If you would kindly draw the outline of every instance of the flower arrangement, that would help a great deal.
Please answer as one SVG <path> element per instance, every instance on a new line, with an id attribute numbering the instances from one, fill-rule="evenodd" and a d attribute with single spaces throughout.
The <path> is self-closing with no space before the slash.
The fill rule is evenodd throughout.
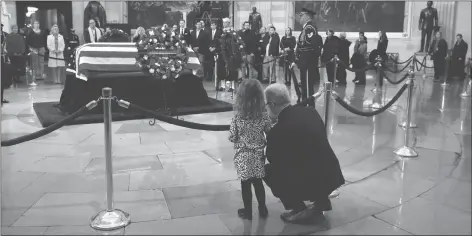
<path id="1" fill-rule="evenodd" d="M 108 32 L 107 32 L 100 37 L 98 41 L 101 42 L 129 42 L 130 39 L 128 34 L 122 30 L 120 29 L 112 29 Z"/>
<path id="2" fill-rule="evenodd" d="M 178 78 L 180 72 L 182 71 L 183 67 L 187 60 L 186 51 L 187 53 L 186 46 L 179 37 L 178 35 L 173 34 L 171 30 L 165 27 L 160 27 L 156 28 L 153 28 L 146 30 L 145 34 L 141 36 L 141 40 L 136 43 L 138 50 L 138 54 L 136 60 L 137 65 L 142 69 L 144 73 L 149 74 L 159 79 L 174 79 Z"/>

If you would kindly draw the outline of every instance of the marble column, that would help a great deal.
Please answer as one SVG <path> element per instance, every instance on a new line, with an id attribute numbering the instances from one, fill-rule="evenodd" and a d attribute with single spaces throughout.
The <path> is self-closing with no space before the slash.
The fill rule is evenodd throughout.
<path id="1" fill-rule="evenodd" d="M 259 13 L 260 13 L 262 18 L 262 22 L 263 26 L 267 26 L 267 24 L 272 23 L 272 17 L 271 13 L 272 9 L 272 2 L 270 1 L 265 1 L 261 2 L 251 2 L 257 9 Z"/>
<path id="2" fill-rule="evenodd" d="M 454 32 L 455 20 L 455 9 L 456 1 L 434 1 L 434 6 L 438 11 L 438 15 L 440 30 L 442 32 L 444 39 L 448 42 L 449 46 L 452 45 L 455 40 Z"/>

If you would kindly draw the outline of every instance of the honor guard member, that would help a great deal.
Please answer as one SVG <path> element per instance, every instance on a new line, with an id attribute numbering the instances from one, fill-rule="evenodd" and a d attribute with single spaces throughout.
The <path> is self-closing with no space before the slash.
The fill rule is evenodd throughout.
<path id="1" fill-rule="evenodd" d="M 303 24 L 303 28 L 300 34 L 296 47 L 296 63 L 300 70 L 300 76 L 302 91 L 302 98 L 305 99 L 314 94 L 314 85 L 320 83 L 319 65 L 318 65 L 322 47 L 323 47 L 323 42 L 321 36 L 319 36 L 316 28 L 312 22 L 313 17 L 315 13 L 307 8 L 303 8 L 299 14 L 301 24 Z"/>
<path id="2" fill-rule="evenodd" d="M 65 57 L 67 61 L 67 68 L 74 69 L 75 71 L 75 54 L 76 48 L 80 45 L 79 38 L 75 33 L 75 29 L 70 29 L 70 31 L 67 37 L 67 44 L 66 42 L 67 48 L 66 53 L 67 53 L 66 57 Z"/>

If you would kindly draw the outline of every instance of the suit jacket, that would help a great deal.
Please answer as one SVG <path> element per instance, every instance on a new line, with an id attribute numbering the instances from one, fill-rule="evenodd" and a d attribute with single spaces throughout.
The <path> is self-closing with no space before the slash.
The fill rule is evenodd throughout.
<path id="1" fill-rule="evenodd" d="M 264 56 L 267 55 L 267 46 L 269 43 L 270 41 L 269 50 L 269 56 L 273 56 L 274 57 L 279 56 L 280 48 L 279 49 L 280 43 L 280 39 L 278 35 L 277 34 L 273 34 L 272 36 L 267 35 L 263 40 L 263 44 L 262 49 L 261 47 Z"/>
<path id="2" fill-rule="evenodd" d="M 455 43 L 452 52 L 452 59 L 455 60 L 461 59 L 461 61 L 465 61 L 465 59 L 467 52 L 468 48 L 468 44 L 462 40 L 461 41 L 459 44 Z"/>
<path id="3" fill-rule="evenodd" d="M 426 8 L 421 11 L 419 21 L 419 29 L 424 30 L 431 30 L 436 26 L 438 26 L 438 13 L 436 8 Z"/>
<path id="4" fill-rule="evenodd" d="M 265 179 L 275 197 L 283 198 L 287 196 L 295 200 L 310 200 L 319 199 L 319 197 L 326 197 L 333 191 L 345 183 L 341 170 L 339 162 L 334 152 L 329 143 L 322 119 L 316 110 L 305 107 L 288 106 L 278 115 L 278 121 L 268 133 L 267 138 L 266 156 L 269 163 L 268 172 Z"/>
<path id="5" fill-rule="evenodd" d="M 257 41 L 256 36 L 253 31 L 249 30 L 245 31 L 240 31 L 240 36 L 244 42 L 246 46 L 245 49 L 245 53 L 248 54 L 255 53 L 256 51 L 256 43 Z"/>
<path id="6" fill-rule="evenodd" d="M 217 55 L 220 51 L 221 50 L 220 39 L 222 32 L 221 30 L 217 29 L 216 28 L 214 36 L 211 30 L 209 33 L 209 47 L 214 47 L 215 49 L 215 51 L 213 53 L 213 55 Z"/>
<path id="7" fill-rule="evenodd" d="M 443 59 L 447 57 L 448 50 L 448 46 L 446 41 L 443 39 L 434 39 L 430 46 L 429 50 L 429 54 L 433 56 L 431 57 L 434 59 Z"/>
<path id="8" fill-rule="evenodd" d="M 191 32 L 191 38 L 192 36 L 191 43 L 192 48 L 197 47 L 199 48 L 197 52 L 198 53 L 205 55 L 207 55 L 209 52 L 209 38 L 210 38 L 207 33 L 204 29 L 201 29 L 199 33 L 198 38 L 196 36 L 197 31 L 196 30 Z"/>
<path id="9" fill-rule="evenodd" d="M 304 27 L 301 33 L 297 42 L 296 53 L 297 61 L 300 66 L 307 66 L 310 61 L 317 60 L 321 54 L 321 50 L 323 46 L 323 42 L 321 36 L 318 35 L 317 30 L 313 23 L 310 20 Z"/>
<path id="10" fill-rule="evenodd" d="M 349 65 L 349 61 L 350 51 L 349 53 L 350 45 L 352 44 L 349 40 L 345 39 L 340 39 L 339 42 L 339 49 L 338 54 L 339 58 L 345 65 Z"/>
<path id="11" fill-rule="evenodd" d="M 326 62 L 329 60 L 335 56 L 333 55 L 338 55 L 339 53 L 339 39 L 338 37 L 333 35 L 334 36 L 328 37 L 326 38 L 323 47 L 323 52 L 321 56 L 321 60 L 322 62 Z"/>
<path id="12" fill-rule="evenodd" d="M 191 43 L 192 39 L 190 29 L 186 28 L 184 30 L 184 36 L 180 35 L 181 33 L 181 29 L 179 28 L 177 32 L 175 33 L 180 36 L 182 40 L 186 40 L 184 41 L 189 45 L 193 44 Z"/>
<path id="13" fill-rule="evenodd" d="M 91 43 L 90 33 L 89 32 L 88 28 L 85 28 L 84 31 L 84 35 L 83 35 L 85 43 Z M 96 27 L 96 30 L 99 31 L 100 31 L 102 37 L 104 35 L 104 31 L 103 33 L 100 28 Z M 100 37 L 97 36 L 97 39 L 96 41 L 97 43 Z"/>

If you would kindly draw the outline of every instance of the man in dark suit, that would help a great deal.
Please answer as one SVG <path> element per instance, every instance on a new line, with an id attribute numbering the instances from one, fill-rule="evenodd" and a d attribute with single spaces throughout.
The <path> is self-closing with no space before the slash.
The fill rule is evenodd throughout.
<path id="1" fill-rule="evenodd" d="M 268 114 L 272 121 L 276 123 L 267 135 L 266 157 L 269 163 L 266 167 L 266 175 L 264 179 L 274 195 L 280 199 L 285 209 L 290 211 L 282 214 L 281 218 L 285 221 L 292 223 L 304 223 L 315 215 L 322 215 L 322 211 L 331 211 L 332 207 L 329 198 L 329 194 L 345 183 L 338 159 L 330 145 L 325 130 L 323 121 L 315 109 L 292 106 L 289 92 L 286 86 L 282 84 L 272 84 L 266 88 L 265 93 Z M 315 203 L 307 208 L 304 201 L 310 201 Z"/>
<path id="2" fill-rule="evenodd" d="M 348 66 L 349 64 L 349 59 L 350 55 L 349 50 L 351 43 L 350 41 L 346 39 L 346 34 L 347 33 L 343 32 L 340 34 L 339 47 L 338 54 L 340 62 L 338 65 L 337 73 L 336 75 L 338 82 L 339 85 L 345 86 L 348 83 L 346 82 L 347 76 L 346 69 L 344 65 Z"/>
<path id="3" fill-rule="evenodd" d="M 4 99 L 3 97 L 4 91 L 5 88 L 10 87 L 12 83 L 11 72 L 11 68 L 10 61 L 7 54 L 6 47 L 6 42 L 8 35 L 7 33 L 3 31 L 3 24 L 1 24 L 1 102 L 2 106 L 5 103 L 9 103 L 9 101 Z"/>
<path id="4" fill-rule="evenodd" d="M 446 58 L 448 55 L 448 47 L 447 43 L 442 37 L 442 33 L 440 32 L 436 32 L 436 36 L 429 49 L 429 54 L 431 57 L 433 61 L 434 65 L 434 81 L 439 81 L 441 77 L 445 75 Z"/>
<path id="5" fill-rule="evenodd" d="M 327 38 L 326 36 L 325 42 L 323 46 L 323 52 L 321 56 L 321 61 L 326 64 L 326 70 L 329 82 L 334 83 L 335 76 L 334 72 L 335 66 L 335 62 L 331 59 L 336 55 L 340 56 L 339 55 L 338 51 L 339 47 L 339 39 L 338 37 L 334 35 L 334 31 L 330 28 L 327 33 Z"/>
<path id="6" fill-rule="evenodd" d="M 208 69 L 204 70 L 205 76 L 207 80 L 212 80 L 212 79 L 214 75 L 214 71 L 216 58 L 215 58 L 219 53 L 220 49 L 219 40 L 222 33 L 222 31 L 218 29 L 217 28 L 217 22 L 213 21 L 210 25 L 211 29 L 209 33 L 209 56 L 204 59 L 209 63 L 207 63 Z"/>
<path id="7" fill-rule="evenodd" d="M 423 9 L 420 14 L 419 21 L 419 29 L 421 32 L 421 47 L 420 52 L 422 52 L 429 49 L 429 47 L 431 40 L 432 33 L 435 27 L 438 27 L 438 14 L 437 9 L 432 7 L 433 5 L 433 1 L 428 1 L 427 4 L 427 8 Z"/>
<path id="8" fill-rule="evenodd" d="M 244 22 L 242 31 L 240 32 L 240 36 L 244 42 L 246 46 L 245 49 L 245 53 L 243 56 L 243 62 L 242 69 L 243 67 L 244 76 L 248 78 L 255 79 L 255 72 L 254 63 L 256 48 L 257 39 L 256 38 L 256 34 L 252 31 L 251 31 L 249 22 Z"/>
<path id="9" fill-rule="evenodd" d="M 262 26 L 263 26 L 262 21 L 262 17 L 260 13 L 258 12 L 256 7 L 253 7 L 252 9 L 252 13 L 250 13 L 248 21 L 250 25 L 251 30 L 254 34 L 258 34 Z"/>
<path id="10" fill-rule="evenodd" d="M 463 40 L 462 34 L 457 34 L 456 38 L 456 42 L 454 45 L 452 52 L 450 72 L 451 77 L 456 77 L 462 79 L 464 78 L 465 72 L 465 59 L 467 52 L 468 48 L 468 44 Z"/>
<path id="11" fill-rule="evenodd" d="M 179 35 L 181 40 L 184 40 L 187 45 L 191 45 L 191 34 L 190 29 L 186 28 L 185 27 L 185 20 L 180 20 L 179 24 L 178 35 Z"/>
<path id="12" fill-rule="evenodd" d="M 209 52 L 209 38 L 206 32 L 203 30 L 201 22 L 197 22 L 195 25 L 196 28 L 195 31 L 191 32 L 191 43 L 192 49 L 197 53 L 200 63 L 204 63 L 205 56 L 207 56 Z M 205 70 L 205 67 L 202 68 Z"/>
<path id="13" fill-rule="evenodd" d="M 264 40 L 262 49 L 264 57 L 263 72 L 264 82 L 276 83 L 277 77 L 276 71 L 277 67 L 277 62 L 276 58 L 279 56 L 280 50 L 280 39 L 278 35 L 274 26 L 269 27 L 269 33 L 267 37 L 264 37 Z"/>
<path id="14" fill-rule="evenodd" d="M 314 88 L 315 84 L 319 84 L 320 82 L 319 65 L 318 65 L 322 47 L 323 47 L 323 42 L 321 36 L 319 36 L 316 28 L 312 22 L 312 19 L 315 14 L 314 12 L 306 8 L 302 8 L 302 10 L 299 14 L 300 22 L 303 26 L 302 32 L 300 34 L 295 51 L 296 53 L 296 63 L 299 67 L 302 90 L 302 98 L 305 99 L 314 94 L 315 92 Z"/>

